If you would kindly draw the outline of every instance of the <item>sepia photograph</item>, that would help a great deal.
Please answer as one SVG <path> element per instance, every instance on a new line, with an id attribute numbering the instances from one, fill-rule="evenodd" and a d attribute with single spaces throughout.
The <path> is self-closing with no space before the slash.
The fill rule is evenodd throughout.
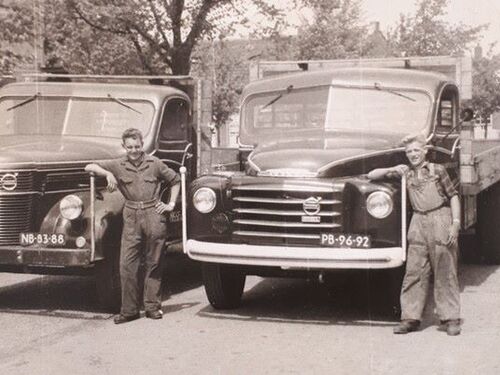
<path id="1" fill-rule="evenodd" d="M 496 375 L 500 373 L 500 23 L 500 2 L 491 0 L 127 0 L 0 0 L 0 371 L 2 375 L 296 374 L 375 375 Z"/>

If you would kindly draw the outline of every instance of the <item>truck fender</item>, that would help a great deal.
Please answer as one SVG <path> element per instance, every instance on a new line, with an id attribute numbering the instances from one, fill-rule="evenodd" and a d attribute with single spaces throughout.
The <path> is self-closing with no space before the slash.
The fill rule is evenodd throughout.
<path id="1" fill-rule="evenodd" d="M 102 191 L 95 201 L 95 237 L 96 245 L 95 260 L 99 260 L 105 258 L 106 248 L 110 246 L 119 248 L 123 223 L 122 215 L 124 204 L 124 199 L 121 193 L 117 191 L 113 192 Z M 91 231 L 90 192 L 86 191 L 72 194 L 80 198 L 83 203 L 83 210 L 82 214 L 79 218 L 72 221 L 66 219 L 62 217 L 59 207 L 60 203 L 64 197 L 57 201 L 51 208 L 43 220 L 40 230 L 41 233 L 61 233 L 65 235 L 67 240 L 66 246 L 71 247 L 76 246 L 75 241 L 77 237 L 85 237 L 87 245 L 90 247 L 91 239 Z"/>

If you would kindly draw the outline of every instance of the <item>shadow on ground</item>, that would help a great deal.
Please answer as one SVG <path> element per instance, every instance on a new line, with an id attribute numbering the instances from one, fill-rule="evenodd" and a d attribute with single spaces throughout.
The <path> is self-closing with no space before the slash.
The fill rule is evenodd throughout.
<path id="1" fill-rule="evenodd" d="M 51 315 L 61 317 L 84 319 L 103 319 L 108 318 L 112 315 L 101 309 L 96 298 L 94 281 L 92 277 L 80 276 L 57 276 L 19 275 L 20 282 L 12 282 L 6 286 L 0 287 L 0 312 L 20 313 L 42 315 Z M 165 270 L 164 281 L 164 301 L 170 296 L 201 286 L 201 278 L 198 265 L 188 259 L 185 255 L 175 254 L 168 254 Z M 9 279 L 15 279 L 17 275 L 9 275 Z M 171 305 L 168 309 L 176 309 Z M 178 306 L 179 310 L 183 306 Z"/>
<path id="2" fill-rule="evenodd" d="M 279 322 L 305 324 L 330 325 L 369 326 L 393 326 L 399 319 L 399 310 L 395 309 L 394 298 L 390 290 L 390 284 L 382 273 L 366 271 L 351 272 L 334 274 L 332 278 L 321 285 L 316 279 L 307 280 L 299 279 L 261 279 L 244 293 L 241 307 L 233 310 L 216 310 L 209 305 L 198 312 L 200 316 L 218 319 Z M 459 268 L 459 276 L 462 293 L 464 288 L 481 286 L 488 278 L 498 270 L 499 266 L 475 265 L 465 265 L 461 264 Z M 438 319 L 435 315 L 432 289 L 430 288 L 428 305 L 424 314 L 422 328 L 439 323 Z"/>
<path id="3" fill-rule="evenodd" d="M 284 279 L 270 278 L 262 280 L 245 292 L 241 307 L 233 310 L 219 311 L 208 306 L 199 312 L 200 316 L 222 319 L 234 319 L 305 324 L 328 325 L 391 326 L 397 319 L 387 278 L 382 277 L 381 273 L 375 273 L 366 271 L 336 273 L 331 275 L 321 284 L 315 279 L 306 280 L 302 279 Z"/>

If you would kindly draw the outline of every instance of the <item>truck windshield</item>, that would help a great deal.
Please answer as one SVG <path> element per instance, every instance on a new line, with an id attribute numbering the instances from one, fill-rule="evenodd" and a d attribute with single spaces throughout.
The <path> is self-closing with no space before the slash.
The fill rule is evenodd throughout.
<path id="1" fill-rule="evenodd" d="M 409 91 L 385 90 L 375 86 L 370 88 L 358 88 L 329 86 L 301 89 L 296 89 L 282 96 L 278 101 L 266 106 L 279 92 L 268 93 L 251 97 L 243 106 L 243 115 L 240 136 L 243 144 L 256 144 L 266 141 L 275 141 L 279 139 L 288 138 L 327 136 L 327 132 L 343 131 L 347 132 L 408 134 L 422 130 L 427 125 L 431 107 L 431 98 L 423 92 L 417 91 Z"/>
<path id="2" fill-rule="evenodd" d="M 123 131 L 129 127 L 139 128 L 146 136 L 151 125 L 154 113 L 154 107 L 152 103 L 144 100 L 134 100 L 120 99 L 120 103 L 112 98 L 44 97 L 38 95 L 31 97 L 5 97 L 0 100 L 0 135 L 61 135 L 107 137 L 113 137 L 120 138 Z"/>

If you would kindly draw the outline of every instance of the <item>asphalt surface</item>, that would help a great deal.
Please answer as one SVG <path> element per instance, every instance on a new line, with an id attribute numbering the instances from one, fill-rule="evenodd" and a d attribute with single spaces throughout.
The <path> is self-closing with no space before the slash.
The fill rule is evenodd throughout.
<path id="1" fill-rule="evenodd" d="M 0 374 L 58 375 L 81 374 L 385 374 L 500 374 L 500 270 L 498 266 L 476 265 L 462 265 L 460 271 L 463 329 L 461 336 L 450 337 L 438 330 L 432 305 L 427 309 L 422 330 L 408 335 L 394 335 L 391 328 L 398 322 L 387 303 L 386 286 L 382 279 L 366 272 L 341 275 L 325 284 L 320 284 L 315 280 L 247 278 L 242 307 L 229 311 L 216 311 L 207 302 L 197 265 L 178 255 L 171 255 L 167 269 L 163 320 L 155 321 L 145 318 L 119 326 L 114 325 L 110 314 L 100 311 L 94 296 L 92 280 L 82 277 L 71 277 L 0 274 Z"/>

